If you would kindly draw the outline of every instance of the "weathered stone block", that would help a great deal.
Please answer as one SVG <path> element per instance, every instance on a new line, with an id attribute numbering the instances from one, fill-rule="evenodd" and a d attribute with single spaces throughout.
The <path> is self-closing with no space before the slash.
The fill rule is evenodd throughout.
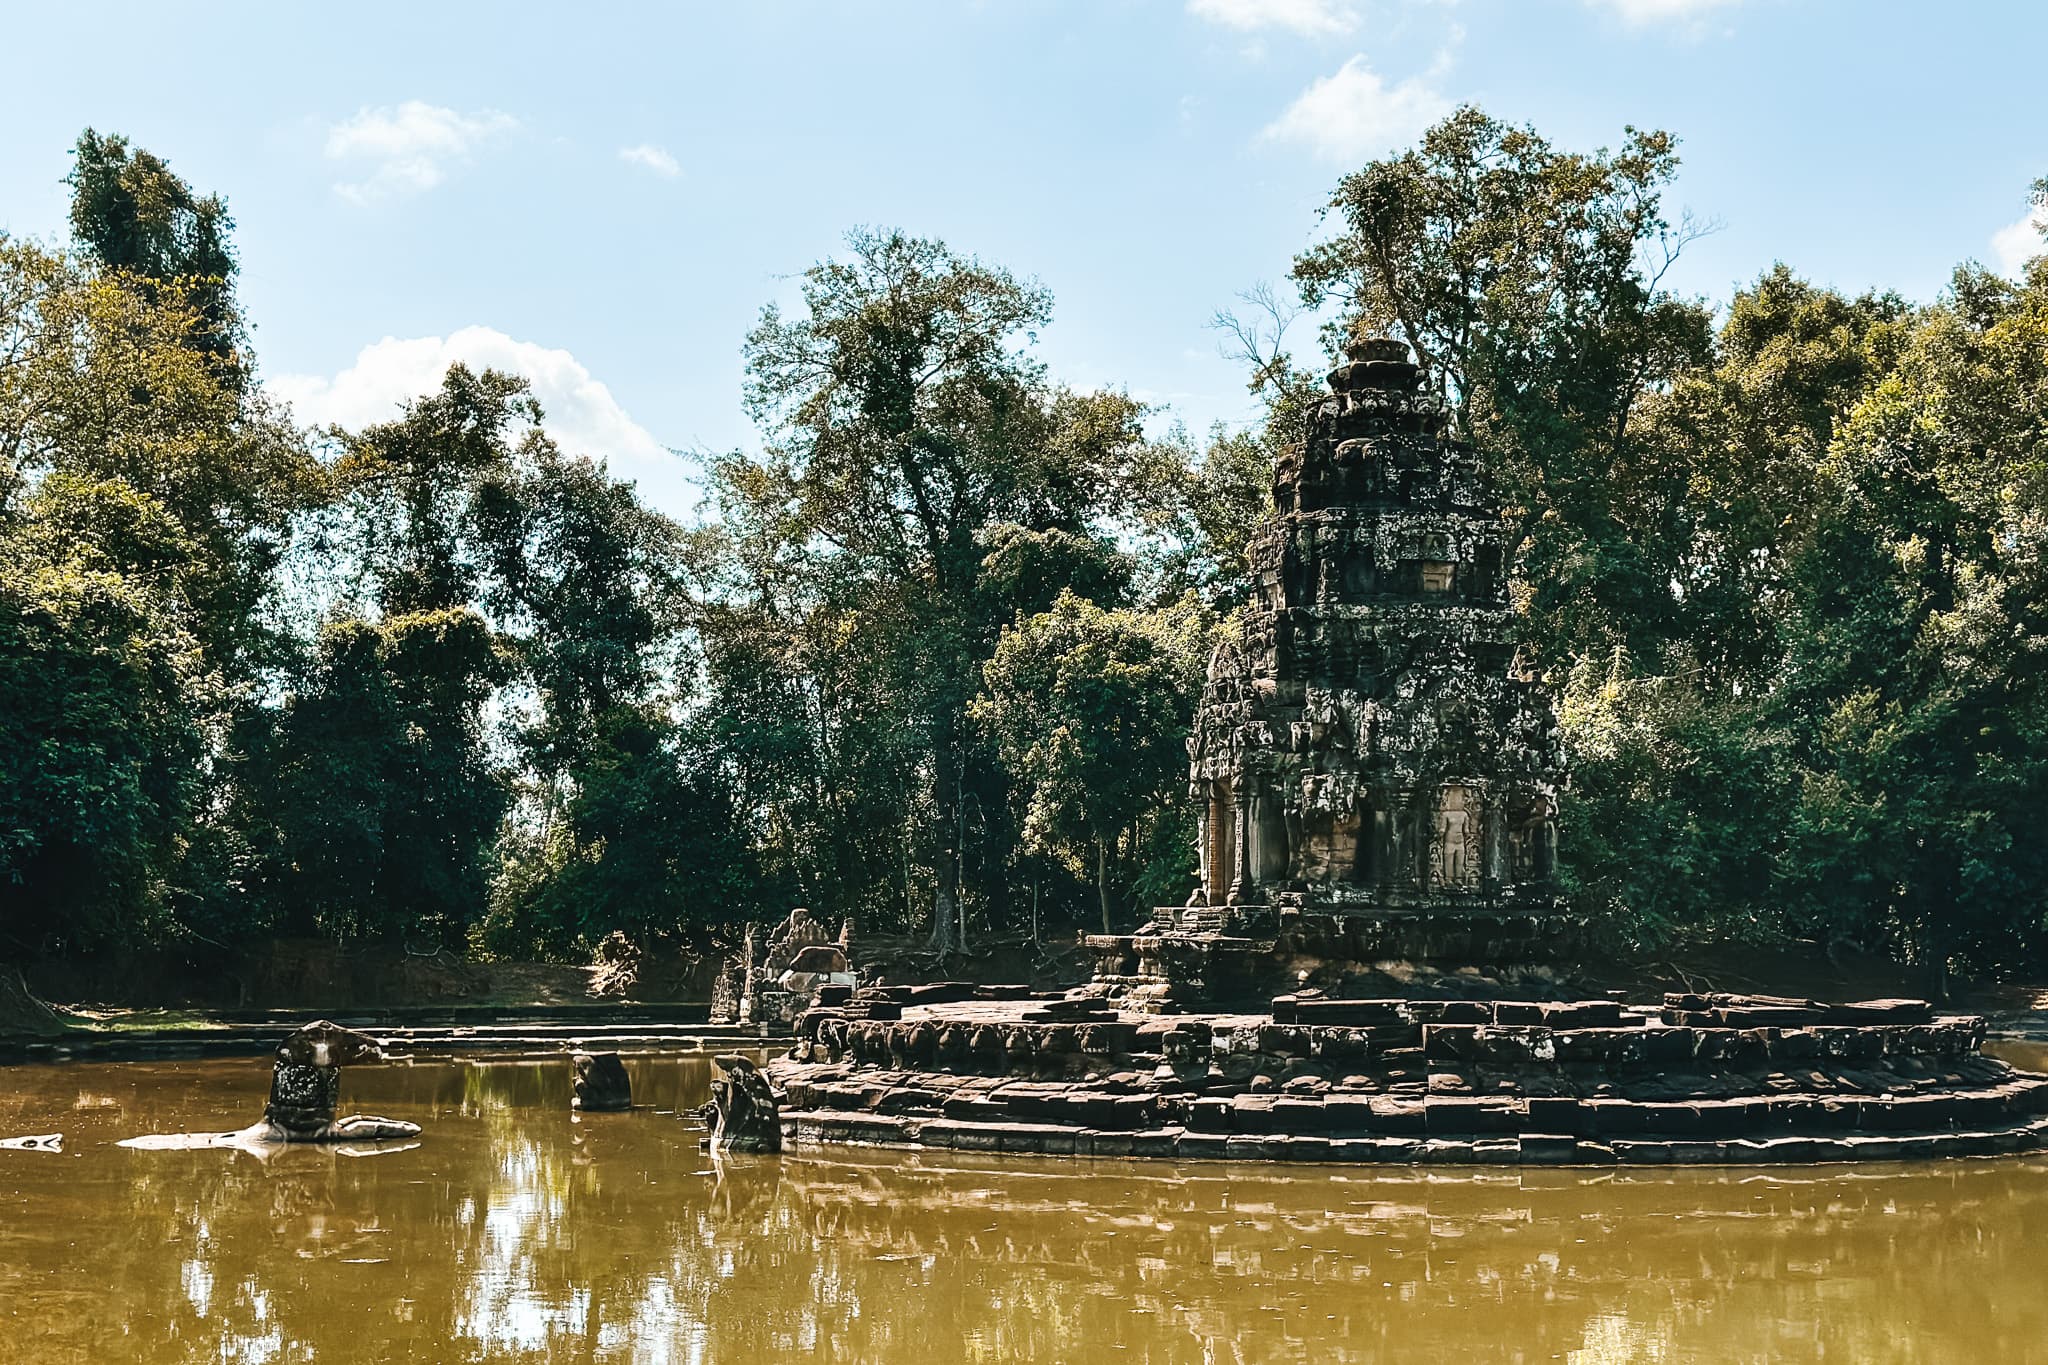
<path id="1" fill-rule="evenodd" d="M 1323 1136 L 1308 1134 L 1290 1134 L 1266 1138 L 1265 1145 L 1267 1159 L 1300 1162 L 1326 1162 L 1331 1159 L 1330 1142 Z"/>
<path id="2" fill-rule="evenodd" d="M 1562 1134 L 1536 1134 L 1526 1133 L 1519 1136 L 1517 1156 L 1520 1163 L 1528 1165 L 1559 1165 L 1572 1163 L 1578 1156 L 1578 1143 L 1574 1136 Z"/>
<path id="3" fill-rule="evenodd" d="M 1579 1134 L 1588 1123 L 1579 1098 L 1564 1096 L 1531 1096 L 1524 1101 L 1527 1123 L 1532 1130 L 1550 1134 Z"/>
<path id="4" fill-rule="evenodd" d="M 1520 1127 L 1519 1113 L 1515 1105 L 1487 1097 L 1430 1095 L 1424 1102 L 1426 1129 L 1431 1135 L 1512 1132 Z"/>
<path id="5" fill-rule="evenodd" d="M 1395 1000 L 1347 1000 L 1303 999 L 1298 1002 L 1295 1011 L 1295 1020 L 1304 1025 L 1359 1027 L 1402 1027 L 1410 1023 L 1402 1002 Z"/>
<path id="6" fill-rule="evenodd" d="M 1004 1125 L 951 1123 L 947 1124 L 926 1124 L 927 1138 L 936 1131 L 942 1131 L 950 1136 L 950 1146 L 958 1150 L 971 1151 L 995 1151 L 1000 1149 Z"/>
<path id="7" fill-rule="evenodd" d="M 1458 1024 L 1481 1024 L 1493 1022 L 1493 1006 L 1485 1001 L 1423 1000 L 1404 1002 L 1403 1009 L 1408 1019 L 1418 1026 L 1433 1023 Z"/>
<path id="8" fill-rule="evenodd" d="M 1086 1154 L 1098 1157 L 1127 1157 L 1133 1154 L 1134 1142 L 1132 1134 L 1127 1132 L 1112 1132 L 1100 1130 L 1086 1130 L 1076 1136 L 1076 1151 L 1082 1153 L 1084 1141 Z"/>
<path id="9" fill-rule="evenodd" d="M 1373 1129 L 1386 1134 L 1420 1134 L 1428 1131 L 1427 1100 L 1415 1097 L 1375 1096 L 1368 1101 Z"/>
<path id="10" fill-rule="evenodd" d="M 1553 1028 L 1609 1028 L 1640 1025 L 1642 1021 L 1639 1016 L 1624 1016 L 1619 1003 L 1605 1000 L 1558 1003 L 1545 1003 L 1539 1007 L 1539 1017 L 1537 1021 Z"/>
<path id="11" fill-rule="evenodd" d="M 1180 1144 L 1187 1135 L 1181 1128 L 1168 1128 L 1131 1134 L 1131 1154 L 1135 1157 L 1173 1157 L 1177 1155 L 1194 1155 L 1194 1153 L 1182 1150 Z M 1219 1135 L 1207 1135 L 1213 1138 Z"/>
<path id="12" fill-rule="evenodd" d="M 1279 1058 L 1308 1057 L 1311 1051 L 1310 1030 L 1304 1026 L 1272 1024 L 1258 1028 L 1258 1051 Z"/>

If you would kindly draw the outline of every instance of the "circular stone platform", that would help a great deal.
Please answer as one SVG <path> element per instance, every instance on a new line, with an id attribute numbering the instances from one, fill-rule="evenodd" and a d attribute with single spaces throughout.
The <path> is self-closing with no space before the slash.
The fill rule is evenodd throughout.
<path id="1" fill-rule="evenodd" d="M 796 1046 L 769 1065 L 785 1149 L 848 1143 L 1029 1154 L 1357 1163 L 1544 1164 L 1821 1162 L 1999 1154 L 2048 1147 L 2048 1080 L 1978 1053 L 1986 1029 L 1981 1017 L 1937 1014 L 1925 1001 L 1889 1000 L 1840 1005 L 1750 996 L 1668 995 L 1661 1006 L 1592 1002 L 1275 998 L 1270 1013 L 1131 1014 L 1093 997 L 907 1003 L 933 988 L 888 988 L 802 1016 Z"/>

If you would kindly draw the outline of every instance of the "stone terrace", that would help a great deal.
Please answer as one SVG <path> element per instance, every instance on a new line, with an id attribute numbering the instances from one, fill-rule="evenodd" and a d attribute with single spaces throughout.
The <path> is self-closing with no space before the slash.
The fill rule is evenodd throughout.
<path id="1" fill-rule="evenodd" d="M 1342 1162 L 1537 1164 L 1805 1162 L 2002 1153 L 2048 1146 L 2048 1081 L 1978 1054 L 1985 1023 L 1975 1016 L 1938 1015 L 1923 1001 L 1887 1000 L 1844 1005 L 1732 995 L 1668 995 L 1661 1007 L 1584 1002 L 1275 999 L 1271 1014 L 1136 1015 L 1091 999 L 962 999 L 942 986 L 861 999 L 806 1014 L 792 1055 L 771 1064 L 786 1148 L 845 1143 L 1067 1155 Z"/>

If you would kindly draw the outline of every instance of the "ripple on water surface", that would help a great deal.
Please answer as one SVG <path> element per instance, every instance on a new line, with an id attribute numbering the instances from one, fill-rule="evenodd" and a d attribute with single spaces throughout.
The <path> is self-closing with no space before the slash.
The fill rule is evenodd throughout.
<path id="1" fill-rule="evenodd" d="M 2022 1361 L 2048 1358 L 2048 1159 L 1802 1170 L 1528 1174 L 1005 1161 L 883 1152 L 711 1161 L 696 1149 L 702 1127 L 677 1112 L 703 1100 L 707 1059 L 650 1056 L 630 1061 L 638 1110 L 572 1118 L 567 1062 L 427 1061 L 347 1072 L 343 1104 L 423 1124 L 419 1144 L 369 1157 L 316 1148 L 136 1152 L 112 1144 L 136 1133 L 235 1128 L 259 1112 L 268 1076 L 260 1061 L 18 1067 L 0 1071 L 0 1135 L 64 1132 L 62 1152 L 0 1152 L 0 1355 L 39 1362 L 629 1361 L 634 1362 L 1199 1362 L 1203 1365 L 1388 1361 Z"/>

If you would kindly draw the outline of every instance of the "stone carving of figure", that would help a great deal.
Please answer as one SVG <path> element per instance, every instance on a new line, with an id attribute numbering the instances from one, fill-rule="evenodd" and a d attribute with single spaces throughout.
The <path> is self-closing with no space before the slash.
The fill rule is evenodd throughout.
<path id="1" fill-rule="evenodd" d="M 721 1073 L 713 1082 L 711 1101 L 713 1128 L 706 1144 L 713 1153 L 729 1151 L 771 1153 L 781 1151 L 781 1134 L 778 1104 L 765 1076 L 749 1058 L 730 1053 L 714 1059 Z"/>
<path id="2" fill-rule="evenodd" d="M 1479 870 L 1476 842 L 1478 824 L 1470 807 L 1469 794 L 1465 788 L 1453 787 L 1444 792 L 1439 809 L 1435 843 L 1432 853 L 1433 880 L 1438 887 L 1449 889 L 1467 888 L 1477 882 Z"/>
<path id="3" fill-rule="evenodd" d="M 274 1140 L 294 1142 L 366 1140 L 415 1137 L 421 1131 L 416 1124 L 370 1116 L 337 1117 L 340 1066 L 384 1059 L 384 1052 L 376 1040 L 321 1019 L 298 1030 L 281 1044 L 275 1056 L 272 1087 L 265 1111 L 265 1124 Z"/>

